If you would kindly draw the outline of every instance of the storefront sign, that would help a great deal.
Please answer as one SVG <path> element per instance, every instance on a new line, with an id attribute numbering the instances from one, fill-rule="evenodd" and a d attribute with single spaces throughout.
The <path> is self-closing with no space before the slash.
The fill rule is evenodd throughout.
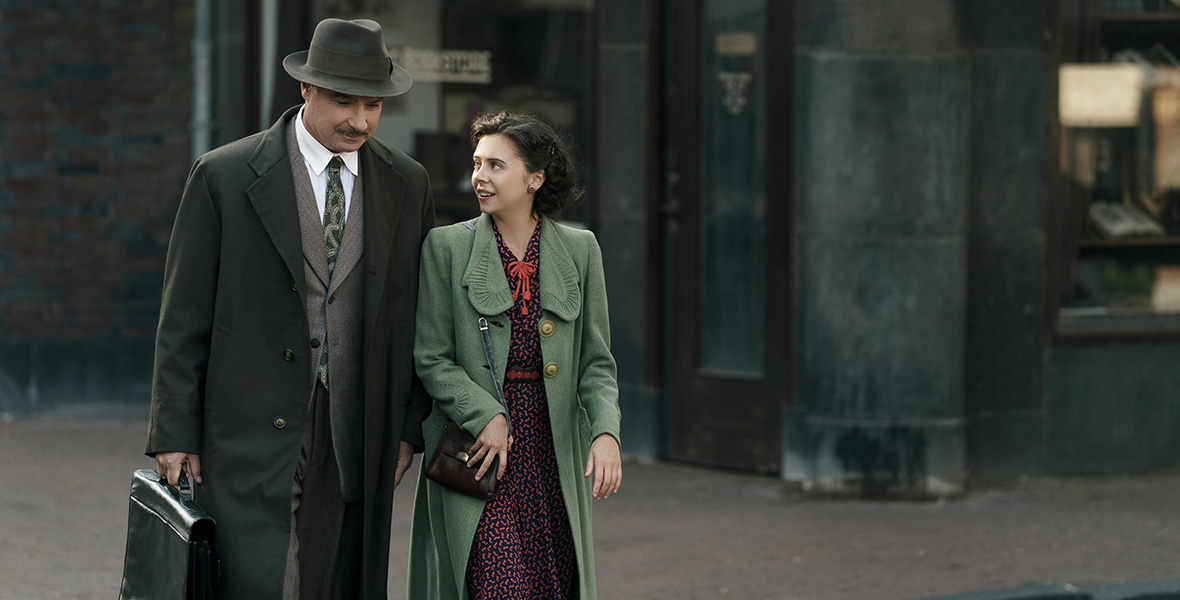
<path id="1" fill-rule="evenodd" d="M 754 56 L 757 51 L 757 38 L 755 32 L 744 31 L 721 32 L 715 36 L 716 52 L 717 56 Z"/>
<path id="2" fill-rule="evenodd" d="M 492 82 L 491 52 L 474 50 L 442 50 L 408 47 L 390 48 L 391 56 L 395 62 L 409 71 L 415 81 L 425 82 L 487 84 Z"/>

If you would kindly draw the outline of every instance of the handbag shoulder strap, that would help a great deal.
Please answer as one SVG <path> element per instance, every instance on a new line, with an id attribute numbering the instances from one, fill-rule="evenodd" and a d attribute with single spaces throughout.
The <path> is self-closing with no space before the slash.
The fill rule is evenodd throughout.
<path id="1" fill-rule="evenodd" d="M 498 400 L 504 407 L 506 412 L 505 416 L 510 436 L 511 434 L 511 418 L 507 413 L 508 409 L 506 401 L 503 394 L 503 390 L 498 373 L 496 364 L 494 359 L 488 331 L 488 323 L 486 317 L 480 316 L 478 322 L 493 384 L 496 390 Z"/>
<path id="2" fill-rule="evenodd" d="M 479 316 L 478 323 L 480 329 L 486 356 L 494 386 L 496 390 L 498 400 L 506 410 L 505 417 L 508 425 L 509 435 L 511 435 L 511 418 L 507 413 L 508 409 L 494 359 L 488 331 L 488 323 L 485 317 Z M 470 221 L 464 221 L 463 225 L 468 228 L 474 237 L 476 230 L 475 224 Z"/>

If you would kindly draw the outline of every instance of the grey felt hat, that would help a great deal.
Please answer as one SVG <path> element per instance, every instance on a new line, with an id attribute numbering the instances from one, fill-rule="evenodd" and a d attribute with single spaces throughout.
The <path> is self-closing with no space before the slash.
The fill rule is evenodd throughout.
<path id="1" fill-rule="evenodd" d="M 400 95 L 409 90 L 413 82 L 409 72 L 392 62 L 384 42 L 380 26 L 377 22 L 367 19 L 345 20 L 330 18 L 322 21 L 316 26 L 309 50 L 292 53 L 283 59 L 284 69 L 296 80 L 348 95 L 368 97 L 386 97 Z"/>

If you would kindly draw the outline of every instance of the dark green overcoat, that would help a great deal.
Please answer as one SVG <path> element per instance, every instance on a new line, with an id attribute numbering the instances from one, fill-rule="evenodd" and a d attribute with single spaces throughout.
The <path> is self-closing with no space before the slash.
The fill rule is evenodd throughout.
<path id="1" fill-rule="evenodd" d="M 201 455 L 204 483 L 195 489 L 196 499 L 217 521 L 222 576 L 217 598 L 255 600 L 281 597 L 290 529 L 291 486 L 306 426 L 311 387 L 311 345 L 304 293 L 304 260 L 295 190 L 285 136 L 288 122 L 297 114 L 297 107 L 288 110 L 272 128 L 214 150 L 196 160 L 186 184 L 169 245 L 157 342 L 147 452 L 182 451 Z M 364 198 L 363 296 L 364 508 L 363 598 L 385 598 L 394 476 L 400 440 L 422 447 L 421 422 L 431 407 L 412 366 L 420 245 L 434 221 L 432 197 L 424 168 L 398 151 L 372 138 L 358 151 Z"/>
<path id="2" fill-rule="evenodd" d="M 583 476 L 591 441 L 603 433 L 619 438 L 620 418 L 615 362 L 611 354 L 606 290 L 600 250 L 592 232 L 572 229 L 545 218 L 540 237 L 539 284 L 542 312 L 539 329 L 545 386 L 561 488 L 574 539 L 577 561 L 579 599 L 596 599 L 591 510 L 591 480 Z M 418 373 L 434 401 L 434 408 L 423 426 L 427 457 L 433 453 L 448 417 L 476 435 L 496 414 L 506 412 L 496 397 L 477 321 L 481 315 L 504 327 L 488 327 L 497 371 L 504 381 L 512 324 L 506 312 L 514 303 L 497 247 L 490 217 L 484 215 L 474 220 L 475 234 L 461 223 L 431 231 L 423 247 L 415 361 Z M 474 534 L 484 507 L 484 501 L 454 492 L 420 476 L 415 499 L 409 571 L 409 598 L 416 600 L 458 600 L 465 597 L 465 572 Z"/>

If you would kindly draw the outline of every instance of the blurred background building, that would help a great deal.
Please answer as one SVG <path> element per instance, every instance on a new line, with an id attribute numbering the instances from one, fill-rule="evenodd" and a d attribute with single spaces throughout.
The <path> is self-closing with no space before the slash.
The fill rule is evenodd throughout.
<path id="1" fill-rule="evenodd" d="M 301 98 L 279 63 L 288 52 L 305 49 L 318 19 L 368 17 L 382 22 L 391 53 L 417 80 L 410 94 L 387 100 L 378 136 L 419 159 L 430 171 L 441 224 L 476 215 L 469 182 L 468 122 L 480 111 L 514 107 L 538 114 L 568 134 L 584 166 L 587 201 L 565 217 L 595 231 L 604 250 L 623 406 L 625 454 L 773 474 L 815 490 L 860 494 L 934 495 L 959 492 L 974 478 L 1146 471 L 1180 465 L 1180 18 L 1179 4 L 1170 0 L 185 0 L 0 0 L 0 381 L 0 412 L 14 417 L 70 403 L 147 403 L 163 261 L 180 191 L 193 158 L 213 147 L 264 128 Z"/>

